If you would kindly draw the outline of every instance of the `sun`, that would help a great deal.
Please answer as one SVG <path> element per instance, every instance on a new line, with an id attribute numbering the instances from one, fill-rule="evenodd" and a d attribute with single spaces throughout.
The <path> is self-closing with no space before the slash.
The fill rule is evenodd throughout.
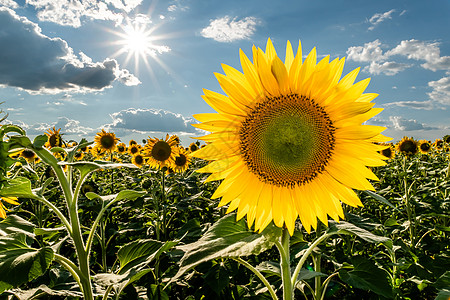
<path id="1" fill-rule="evenodd" d="M 145 26 L 136 26 L 128 25 L 123 28 L 125 36 L 121 43 L 123 43 L 123 48 L 125 52 L 140 56 L 153 55 L 155 51 L 153 48 L 152 40 L 152 36 L 150 30 L 146 30 Z"/>

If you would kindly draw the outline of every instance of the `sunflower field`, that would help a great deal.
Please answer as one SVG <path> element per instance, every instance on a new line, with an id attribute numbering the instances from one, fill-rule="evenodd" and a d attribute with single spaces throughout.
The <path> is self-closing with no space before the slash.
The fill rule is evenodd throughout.
<path id="1" fill-rule="evenodd" d="M 303 62 L 300 46 L 295 56 L 288 41 L 285 62 L 279 59 L 269 38 L 265 52 L 253 47 L 253 62 L 240 52 L 243 73 L 223 64 L 225 75 L 216 75 L 227 96 L 205 89 L 203 99 L 217 112 L 193 115 L 200 123 L 194 125 L 208 133 L 185 148 L 177 135 L 146 137 L 140 142 L 132 140 L 125 144 L 115 133 L 101 129 L 93 140 L 66 140 L 60 128 L 54 127 L 31 139 L 21 127 L 11 124 L 0 125 L 0 299 L 315 299 L 450 299 L 450 135 L 433 142 L 406 137 L 394 144 L 381 133 L 385 128 L 363 124 L 383 109 L 373 107 L 376 94 L 363 94 L 369 80 L 353 83 L 359 71 L 353 71 L 340 79 L 345 60 L 325 58 L 317 63 L 314 48 Z"/>

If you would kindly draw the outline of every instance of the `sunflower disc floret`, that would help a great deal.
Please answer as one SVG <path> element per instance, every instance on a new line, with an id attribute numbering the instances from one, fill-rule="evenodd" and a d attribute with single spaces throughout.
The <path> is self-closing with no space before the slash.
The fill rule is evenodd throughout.
<path id="1" fill-rule="evenodd" d="M 202 98 L 218 113 L 210 113 L 193 115 L 201 123 L 194 126 L 212 133 L 197 139 L 205 141 L 206 146 L 192 153 L 192 156 L 212 161 L 198 172 L 212 173 L 206 181 L 223 180 L 212 198 L 221 198 L 219 206 L 228 205 L 227 213 L 236 210 L 238 220 L 246 215 L 248 224 L 260 232 L 272 221 L 279 227 L 286 226 L 292 235 L 298 218 L 308 232 L 317 226 L 317 218 L 327 226 L 328 216 L 337 221 L 344 216 L 340 201 L 352 206 L 363 206 L 353 189 L 374 190 L 368 179 L 377 180 L 376 176 L 366 167 L 383 166 L 385 157 L 379 152 L 387 146 L 377 144 L 391 140 L 380 133 L 386 128 L 361 124 L 382 111 L 371 102 L 378 94 L 362 94 L 370 81 L 368 78 L 354 84 L 359 68 L 340 79 L 345 59 L 336 59 L 330 62 L 328 56 L 316 64 L 316 50 L 312 50 L 303 63 L 301 46 L 295 55 L 288 41 L 284 63 L 277 55 L 270 38 L 264 51 L 253 46 L 253 62 L 240 50 L 242 72 L 223 64 L 225 75 L 215 74 L 226 96 L 206 89 Z"/>

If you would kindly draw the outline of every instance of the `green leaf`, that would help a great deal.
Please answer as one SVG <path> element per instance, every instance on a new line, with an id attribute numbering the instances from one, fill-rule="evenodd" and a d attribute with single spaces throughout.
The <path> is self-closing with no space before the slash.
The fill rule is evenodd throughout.
<path id="1" fill-rule="evenodd" d="M 78 162 L 60 162 L 57 164 L 62 165 L 68 165 L 74 167 L 80 171 L 81 175 L 81 177 L 83 177 L 92 172 L 96 170 L 103 169 L 112 169 L 125 167 L 128 168 L 137 168 L 134 164 L 126 163 L 128 164 L 118 163 L 114 163 L 102 161 L 89 162 L 87 161 L 80 161 Z"/>
<path id="2" fill-rule="evenodd" d="M 359 256 L 352 258 L 352 262 L 354 266 L 354 270 L 348 271 L 342 268 L 339 272 L 339 277 L 345 282 L 351 286 L 361 289 L 371 291 L 377 294 L 388 298 L 392 298 L 393 296 L 392 288 L 386 272 L 380 268 L 377 267 L 374 262 L 363 257 Z"/>
<path id="3" fill-rule="evenodd" d="M 3 140 L 4 135 L 10 132 L 14 132 L 24 136 L 25 135 L 26 135 L 25 131 L 20 127 L 15 125 L 10 124 L 6 124 L 2 126 L 0 126 L 0 140 Z"/>
<path id="4" fill-rule="evenodd" d="M 0 223 L 0 236 L 5 236 L 9 235 L 13 233 L 22 233 L 30 237 L 34 237 L 34 230 L 36 226 L 30 222 L 18 216 L 14 215 L 8 215 L 8 217 L 2 221 Z"/>
<path id="5" fill-rule="evenodd" d="M 120 248 L 118 252 L 117 256 L 119 260 L 120 264 L 119 274 L 122 274 L 131 268 L 143 262 L 150 256 L 158 251 L 165 243 L 159 241 L 148 239 L 145 240 L 141 239 L 129 243 Z"/>
<path id="6" fill-rule="evenodd" d="M 446 300 L 450 299 L 450 289 L 444 289 L 440 290 L 436 298 L 434 299 L 437 300 Z"/>
<path id="7" fill-rule="evenodd" d="M 147 291 L 147 295 L 149 299 L 150 300 L 169 300 L 169 297 L 165 291 L 164 291 L 162 286 L 161 285 L 151 284 L 149 289 Z"/>
<path id="8" fill-rule="evenodd" d="M 257 255 L 271 248 L 275 242 L 281 235 L 281 228 L 270 224 L 260 235 L 247 228 L 247 223 L 242 219 L 236 223 L 236 214 L 228 214 L 216 222 L 197 242 L 177 247 L 179 249 L 186 252 L 180 262 L 180 268 L 177 274 L 171 280 L 172 283 L 188 270 L 203 262 L 218 258 L 237 257 L 253 255 Z"/>
<path id="9" fill-rule="evenodd" d="M 438 289 L 443 289 L 448 288 L 449 290 L 450 286 L 450 271 L 446 271 L 444 274 L 439 277 L 433 285 L 435 287 Z"/>
<path id="10" fill-rule="evenodd" d="M 220 295 L 221 291 L 227 286 L 228 286 L 230 278 L 229 274 L 224 267 L 223 268 L 220 264 L 216 264 L 210 269 L 209 269 L 203 277 L 206 282 L 210 287 L 216 294 Z"/>
<path id="11" fill-rule="evenodd" d="M 40 135 L 36 136 L 36 137 L 33 142 L 33 146 L 36 148 L 42 148 L 44 146 L 48 139 L 48 136 L 44 134 L 45 135 Z"/>
<path id="12" fill-rule="evenodd" d="M 0 191 L 0 196 L 7 197 L 18 197 L 34 199 L 38 197 L 36 195 L 32 193 L 31 187 L 31 183 L 29 179 L 22 177 L 18 177 L 13 179 L 12 179 L 7 182 Z"/>
<path id="13" fill-rule="evenodd" d="M 146 194 L 146 192 L 145 191 L 123 190 L 116 194 L 104 196 L 101 196 L 97 194 L 92 192 L 88 192 L 86 193 L 86 197 L 90 200 L 96 199 L 100 199 L 104 202 L 105 206 L 109 206 L 118 201 L 126 199 L 130 200 L 134 200 Z"/>
<path id="14" fill-rule="evenodd" d="M 400 212 L 400 210 L 392 204 L 385 198 L 383 196 L 379 195 L 374 192 L 369 190 L 365 190 L 364 192 L 376 200 L 377 200 L 382 203 L 387 205 L 396 210 Z"/>
<path id="15" fill-rule="evenodd" d="M 333 221 L 329 221 L 329 227 L 328 232 L 336 232 L 339 234 L 346 234 L 355 235 L 368 242 L 373 243 L 382 243 L 389 246 L 392 246 L 392 239 L 385 237 L 376 235 L 368 231 L 353 224 L 343 221 L 338 222 Z"/>
<path id="16" fill-rule="evenodd" d="M 0 237 L 0 294 L 4 291 L 13 287 L 17 287 L 34 279 L 42 275 L 50 265 L 54 257 L 54 253 L 52 249 L 48 247 L 44 247 L 40 249 L 34 249 L 29 247 L 26 241 L 26 236 L 21 233 L 13 234 L 6 237 Z"/>

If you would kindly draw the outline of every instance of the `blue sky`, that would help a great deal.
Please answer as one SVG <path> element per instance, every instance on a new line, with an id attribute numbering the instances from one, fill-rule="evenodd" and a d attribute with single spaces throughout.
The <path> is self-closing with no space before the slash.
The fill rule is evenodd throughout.
<path id="1" fill-rule="evenodd" d="M 204 135 L 191 126 L 193 114 L 213 111 L 202 99 L 203 88 L 222 93 L 213 72 L 222 72 L 221 63 L 240 69 L 239 56 L 240 47 L 250 58 L 252 44 L 264 49 L 269 36 L 283 60 L 287 39 L 296 47 L 300 39 L 305 57 L 315 46 L 319 57 L 346 57 L 345 74 L 361 66 L 357 80 L 372 78 L 366 92 L 377 92 L 376 106 L 386 109 L 369 123 L 386 126 L 385 134 L 399 140 L 404 136 L 433 140 L 450 133 L 450 119 L 447 112 L 450 107 L 450 2 L 446 0 L 421 1 L 280 1 L 252 0 L 212 1 L 84 0 L 0 0 L 0 95 L 1 109 L 9 114 L 8 121 L 22 126 L 30 136 L 41 134 L 53 126 L 60 128 L 66 139 L 93 138 L 102 128 L 112 131 L 125 142 L 132 138 L 140 140 L 149 136 L 163 137 L 167 133 L 178 133 L 185 144 L 191 141 L 188 137 Z M 134 33 L 138 40 L 131 39 Z"/>

